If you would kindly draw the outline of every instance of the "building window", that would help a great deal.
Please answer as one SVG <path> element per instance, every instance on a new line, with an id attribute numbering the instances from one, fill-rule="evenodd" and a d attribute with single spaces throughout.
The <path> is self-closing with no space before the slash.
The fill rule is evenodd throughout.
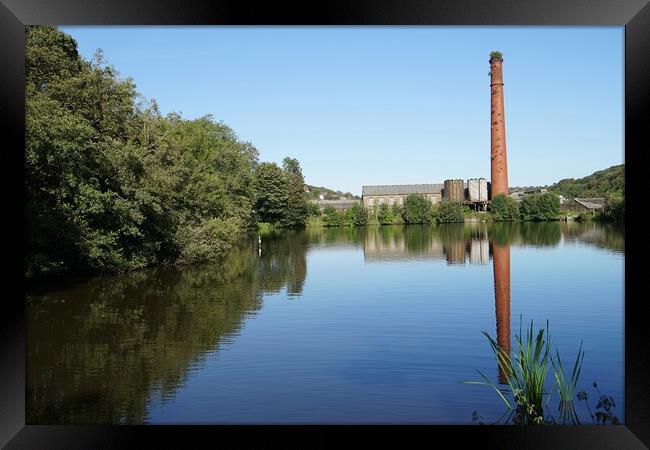
<path id="1" fill-rule="evenodd" d="M 374 200 L 375 199 L 372 198 L 368 199 L 368 204 L 369 206 L 373 206 L 374 204 Z"/>

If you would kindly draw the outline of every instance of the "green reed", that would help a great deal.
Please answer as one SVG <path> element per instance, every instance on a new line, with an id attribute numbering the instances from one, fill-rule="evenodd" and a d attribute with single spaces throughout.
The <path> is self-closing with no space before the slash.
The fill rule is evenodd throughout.
<path id="1" fill-rule="evenodd" d="M 559 410 L 560 416 L 564 422 L 570 421 L 574 423 L 579 423 L 572 402 L 576 389 L 584 356 L 581 345 L 570 377 L 567 379 L 557 348 L 555 359 L 550 352 L 552 348 L 548 320 L 546 326 L 546 330 L 540 328 L 535 336 L 533 320 L 530 325 L 524 337 L 520 320 L 519 334 L 515 335 L 515 340 L 517 348 L 512 357 L 486 332 L 481 332 L 486 336 L 495 355 L 500 369 L 506 375 L 508 389 L 501 389 L 478 369 L 477 371 L 486 382 L 466 382 L 470 384 L 478 384 L 491 386 L 505 404 L 509 410 L 516 413 L 517 422 L 522 423 L 545 424 L 543 408 L 548 403 L 555 386 L 560 400 Z M 555 385 L 546 390 L 545 386 L 549 369 L 553 372 Z M 503 394 L 509 391 L 514 397 L 514 404 Z M 547 396 L 545 403 L 543 397 Z"/>

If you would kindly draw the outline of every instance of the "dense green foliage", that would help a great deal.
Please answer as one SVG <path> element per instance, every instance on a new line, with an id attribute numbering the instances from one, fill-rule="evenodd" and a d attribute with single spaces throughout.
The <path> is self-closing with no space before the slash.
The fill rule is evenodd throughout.
<path id="1" fill-rule="evenodd" d="M 346 210 L 337 210 L 331 206 L 326 206 L 323 211 L 320 222 L 313 222 L 316 223 L 321 224 L 327 227 L 348 226 L 354 227 L 367 225 L 369 221 L 369 215 L 367 209 L 360 204 L 356 204 Z"/>
<path id="2" fill-rule="evenodd" d="M 321 213 L 319 205 L 313 202 L 309 201 L 307 203 L 307 213 L 308 217 L 320 217 Z"/>
<path id="3" fill-rule="evenodd" d="M 605 208 L 600 216 L 600 220 L 601 219 L 619 222 L 623 222 L 625 214 L 625 201 L 623 197 L 619 195 L 611 195 L 606 198 Z"/>
<path id="4" fill-rule="evenodd" d="M 523 197 L 520 207 L 520 212 L 522 220 L 542 221 L 547 220 L 556 220 L 558 217 L 560 209 L 560 205 L 558 196 L 552 193 L 545 193 L 543 194 L 537 194 L 527 195 Z"/>
<path id="5" fill-rule="evenodd" d="M 465 209 L 463 204 L 458 202 L 444 200 L 435 208 L 435 216 L 438 223 L 455 223 L 464 222 L 464 215 Z"/>
<path id="6" fill-rule="evenodd" d="M 591 218 L 597 218 L 603 220 L 623 222 L 624 218 L 625 176 L 625 166 L 622 164 L 598 171 L 586 177 L 578 179 L 564 179 L 553 185 L 548 189 L 554 192 L 569 198 L 585 198 L 602 197 L 606 198 L 606 204 L 605 209 L 602 214 L 597 215 L 581 214 L 579 217 L 583 220 L 587 220 Z"/>
<path id="7" fill-rule="evenodd" d="M 412 224 L 431 223 L 433 220 L 433 210 L 431 202 L 426 198 L 417 194 L 411 194 L 406 197 L 402 212 L 402 217 L 405 224 Z"/>
<path id="8" fill-rule="evenodd" d="M 388 225 L 392 224 L 394 219 L 392 213 L 391 208 L 386 204 L 381 204 L 377 210 L 377 220 L 379 224 L 384 225 Z"/>
<path id="9" fill-rule="evenodd" d="M 405 224 L 402 215 L 404 210 L 402 206 L 396 203 L 391 206 L 383 203 L 381 205 L 371 210 L 370 219 L 369 223 L 377 225 L 392 225 Z"/>
<path id="10" fill-rule="evenodd" d="M 255 171 L 255 187 L 256 197 L 255 210 L 260 221 L 275 224 L 280 223 L 284 217 L 284 213 L 287 207 L 289 184 L 284 171 L 277 164 L 265 162 L 259 164 Z"/>
<path id="11" fill-rule="evenodd" d="M 284 226 L 296 228 L 304 227 L 308 214 L 308 201 L 305 189 L 304 179 L 300 165 L 297 159 L 286 157 L 283 161 L 283 165 L 284 175 L 287 180 L 287 204 L 281 222 Z"/>
<path id="12" fill-rule="evenodd" d="M 345 211 L 345 215 L 347 224 L 351 226 L 363 226 L 367 225 L 368 221 L 368 213 L 366 209 L 359 204 L 357 203 Z"/>
<path id="13" fill-rule="evenodd" d="M 377 220 L 380 225 L 389 225 L 394 223 L 395 218 L 392 211 L 391 207 L 387 204 L 381 204 L 377 210 Z"/>
<path id="14" fill-rule="evenodd" d="M 589 176 L 577 179 L 570 178 L 561 180 L 549 187 L 549 191 L 554 192 L 568 198 L 582 198 L 607 197 L 611 195 L 624 196 L 625 192 L 625 169 L 624 164 L 613 166 L 603 170 L 595 172 Z"/>
<path id="15" fill-rule="evenodd" d="M 383 203 L 371 209 L 367 210 L 359 204 L 353 206 L 346 211 L 338 211 L 330 206 L 326 206 L 318 220 L 310 220 L 310 226 L 317 226 L 322 225 L 330 227 L 341 226 L 388 225 L 419 224 L 464 222 L 464 217 L 468 212 L 462 203 L 444 201 L 434 206 L 428 198 L 416 194 L 408 195 L 403 206 L 396 204 L 390 205 Z"/>
<path id="16" fill-rule="evenodd" d="M 499 194 L 492 199 L 489 210 L 492 215 L 492 219 L 496 221 L 513 221 L 519 219 L 519 207 L 515 199 L 507 196 L 503 194 Z"/>
<path id="17" fill-rule="evenodd" d="M 341 226 L 345 225 L 345 216 L 343 211 L 338 211 L 329 205 L 324 208 L 323 213 L 323 224 L 328 227 Z"/>
<path id="18" fill-rule="evenodd" d="M 222 257 L 245 228 L 254 224 L 253 205 L 262 203 L 277 220 L 287 225 L 300 225 L 300 215 L 303 210 L 299 200 L 288 205 L 288 198 L 297 192 L 302 175 L 287 176 L 280 168 L 281 176 L 266 184 L 264 169 L 257 169 L 258 151 L 249 143 L 241 141 L 229 127 L 208 115 L 194 120 L 183 119 L 179 114 L 160 115 L 155 101 L 148 102 L 137 93 L 132 80 L 119 78 L 116 70 L 105 62 L 99 51 L 91 62 L 79 56 L 76 42 L 68 35 L 53 27 L 37 26 L 26 29 L 26 127 L 25 172 L 27 233 L 26 274 L 31 275 L 68 271 L 91 272 L 129 270 L 162 263 L 185 263 Z M 284 210 L 274 210 L 275 204 L 257 201 L 256 193 L 285 197 Z M 260 186 L 269 187 L 271 195 Z"/>

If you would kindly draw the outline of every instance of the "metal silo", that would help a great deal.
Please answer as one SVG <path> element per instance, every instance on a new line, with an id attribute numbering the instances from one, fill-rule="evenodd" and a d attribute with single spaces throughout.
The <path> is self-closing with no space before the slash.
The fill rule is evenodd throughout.
<path id="1" fill-rule="evenodd" d="M 461 202 L 463 201 L 465 196 L 464 191 L 464 183 L 462 179 L 450 179 L 444 181 L 444 199 L 452 201 Z"/>
<path id="2" fill-rule="evenodd" d="M 452 186 L 453 198 L 451 198 L 455 201 L 462 202 L 464 199 L 464 185 L 463 180 L 459 179 L 455 179 L 457 180 L 452 180 Z"/>
<path id="3" fill-rule="evenodd" d="M 448 200 L 452 199 L 451 198 L 451 184 L 452 180 L 446 180 L 444 181 L 443 192 L 443 199 Z"/>
<path id="4" fill-rule="evenodd" d="M 488 200 L 488 191 L 487 180 L 484 178 L 480 178 L 478 179 L 479 187 L 479 201 L 484 202 Z"/>
<path id="5" fill-rule="evenodd" d="M 480 201 L 480 185 L 478 179 L 467 179 L 468 200 L 472 202 L 476 202 Z"/>

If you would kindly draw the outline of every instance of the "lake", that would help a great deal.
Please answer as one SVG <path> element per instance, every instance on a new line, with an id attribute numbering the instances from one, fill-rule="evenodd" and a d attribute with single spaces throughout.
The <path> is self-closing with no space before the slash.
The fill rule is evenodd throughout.
<path id="1" fill-rule="evenodd" d="M 481 380 L 478 370 L 496 382 L 502 377 L 483 329 L 514 353 L 516 334 L 533 320 L 535 329 L 549 325 L 552 341 L 570 371 L 582 341 L 585 355 L 578 388 L 588 391 L 592 410 L 599 397 L 591 382 L 597 382 L 599 391 L 616 399 L 615 416 L 624 421 L 624 235 L 621 229 L 596 223 L 552 223 L 483 224 L 317 229 L 282 231 L 263 236 L 259 247 L 257 235 L 248 235 L 223 263 L 177 268 L 170 267 L 32 287 L 27 292 L 26 416 L 28 424 L 89 423 L 159 424 L 282 423 L 323 423 L 344 424 L 383 423 L 470 424 L 475 410 L 490 424 L 506 411 L 492 387 L 462 383 Z M 583 401 L 575 405 L 582 422 L 592 423 Z M 557 409 L 554 398 L 548 408 Z"/>

